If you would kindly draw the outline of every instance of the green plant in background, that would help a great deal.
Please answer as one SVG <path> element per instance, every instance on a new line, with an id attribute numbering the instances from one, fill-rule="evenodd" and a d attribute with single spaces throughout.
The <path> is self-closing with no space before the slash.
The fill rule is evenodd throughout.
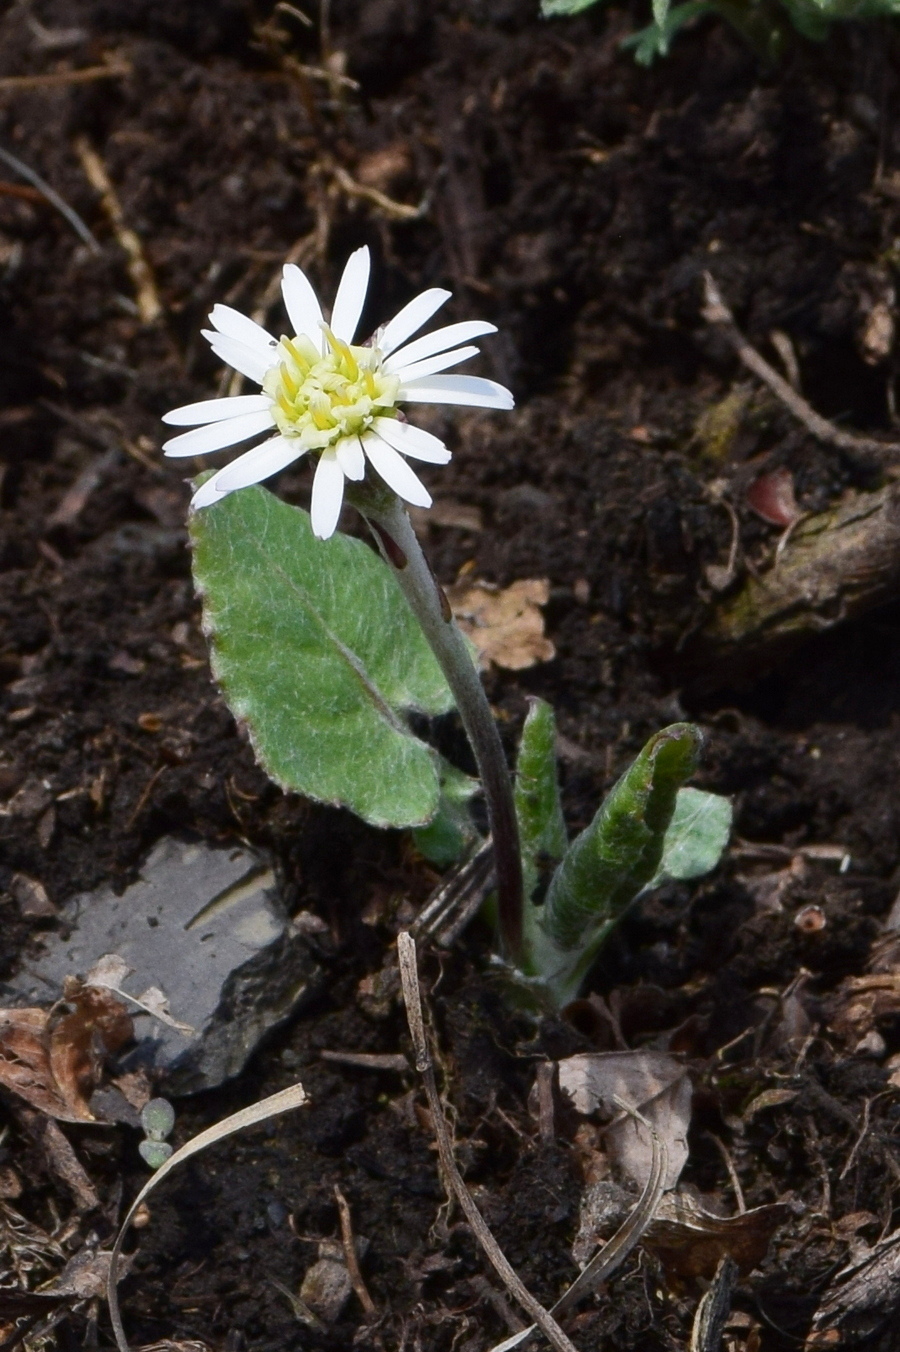
<path id="1" fill-rule="evenodd" d="M 215 353 L 260 385 L 262 393 L 201 402 L 174 411 L 166 421 L 194 428 L 165 444 L 169 455 L 203 454 L 268 432 L 270 438 L 198 483 L 191 518 L 195 576 L 216 677 L 234 714 L 245 724 L 262 766 L 283 788 L 350 809 L 375 826 L 413 828 L 419 849 L 442 868 L 463 858 L 482 843 L 469 809 L 476 792 L 484 793 L 493 849 L 500 956 L 511 974 L 557 1008 L 573 998 L 611 928 L 641 891 L 668 878 L 692 879 L 714 867 L 727 842 L 732 812 L 726 799 L 683 786 L 696 768 L 702 737 L 690 724 L 676 724 L 656 734 L 608 795 L 590 826 L 569 843 L 558 796 L 553 709 L 535 700 L 524 725 L 514 787 L 470 645 L 460 632 L 417 540 L 402 500 L 429 506 L 432 499 L 405 460 L 406 455 L 444 464 L 451 454 L 439 440 L 404 420 L 399 403 L 447 403 L 499 409 L 512 408 L 511 394 L 491 380 L 439 374 L 478 350 L 454 345 L 494 330 L 482 321 L 454 324 L 408 342 L 450 294 L 436 289 L 421 294 L 362 346 L 355 343 L 370 274 L 367 249 L 349 259 L 328 325 L 308 281 L 296 267 L 285 268 L 284 297 L 294 336 L 279 339 L 224 305 L 214 307 L 207 336 Z M 445 714 L 457 708 L 479 768 L 477 781 L 447 762 L 408 721 Z M 304 455 L 317 456 L 310 514 L 279 500 L 258 483 Z M 345 495 L 369 525 L 379 553 L 335 530 Z"/>
<path id="2" fill-rule="evenodd" d="M 792 29 L 812 40 L 824 41 L 836 21 L 900 17 L 900 0 L 689 0 L 673 5 L 670 0 L 652 0 L 652 24 L 623 40 L 623 47 L 633 49 L 639 64 L 648 65 L 658 56 L 666 55 L 677 32 L 700 17 L 711 14 L 726 19 L 760 56 L 768 60 L 777 59 L 785 49 Z M 603 0 L 541 0 L 541 13 L 545 18 L 572 16 L 590 8 Z"/>

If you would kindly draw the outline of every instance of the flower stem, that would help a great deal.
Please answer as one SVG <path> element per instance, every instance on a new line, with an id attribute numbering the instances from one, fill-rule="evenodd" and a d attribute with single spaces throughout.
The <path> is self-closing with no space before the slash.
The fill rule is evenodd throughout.
<path id="1" fill-rule="evenodd" d="M 486 800 L 494 851 L 500 935 L 507 955 L 513 962 L 520 957 L 522 941 L 523 886 L 521 855 L 512 784 L 499 735 L 481 680 L 464 640 L 450 614 L 448 604 L 421 549 L 405 508 L 395 495 L 363 494 L 356 492 L 357 505 L 372 528 L 383 556 L 392 570 L 443 671 L 452 692 L 476 760 Z"/>

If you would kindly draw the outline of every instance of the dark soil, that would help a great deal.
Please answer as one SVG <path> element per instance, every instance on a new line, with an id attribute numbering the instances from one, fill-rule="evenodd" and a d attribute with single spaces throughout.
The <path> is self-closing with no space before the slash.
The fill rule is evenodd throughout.
<path id="1" fill-rule="evenodd" d="M 700 274 L 710 267 L 750 338 L 765 351 L 774 328 L 791 336 L 807 396 L 821 412 L 874 435 L 890 431 L 892 362 L 864 346 L 876 298 L 892 295 L 900 226 L 897 33 L 879 25 L 844 27 L 827 46 L 800 45 L 768 71 L 721 24 L 703 23 L 648 72 L 617 49 L 644 15 L 615 9 L 559 24 L 539 22 L 533 0 L 333 0 L 332 70 L 342 53 L 352 87 L 303 72 L 321 61 L 318 30 L 238 0 L 44 0 L 5 7 L 0 77 L 127 60 L 129 76 L 61 87 L 0 91 L 0 142 L 47 178 L 102 240 L 95 255 L 45 202 L 0 192 L 1 587 L 3 743 L 0 889 L 18 872 L 42 882 L 54 904 L 109 879 L 124 885 L 151 843 L 171 830 L 265 846 L 278 861 L 289 904 L 328 921 L 329 993 L 271 1045 L 231 1090 L 179 1105 L 178 1139 L 300 1076 L 313 1106 L 216 1149 L 171 1181 L 141 1235 L 140 1279 L 122 1287 L 133 1342 L 198 1338 L 217 1349 L 386 1347 L 485 1350 L 507 1333 L 469 1229 L 446 1207 L 415 1079 L 323 1063 L 320 1049 L 393 1052 L 408 1046 L 401 1011 L 367 1015 L 356 992 L 435 879 L 406 842 L 281 793 L 267 783 L 208 676 L 186 545 L 184 473 L 158 456 L 162 412 L 215 390 L 221 377 L 198 332 L 214 300 L 253 311 L 292 248 L 328 296 L 349 249 L 368 242 L 378 259 L 373 324 L 426 285 L 451 286 L 450 319 L 482 315 L 498 325 L 483 368 L 517 392 L 515 415 L 432 415 L 456 454 L 430 481 L 447 520 L 457 503 L 481 509 L 483 530 L 429 524 L 426 547 L 445 582 L 465 564 L 495 583 L 547 576 L 554 662 L 489 683 L 512 745 L 530 693 L 553 700 L 563 736 L 566 807 L 574 830 L 650 732 L 688 711 L 709 733 L 700 784 L 734 796 L 739 847 L 709 882 L 661 891 L 622 925 L 594 975 L 631 1045 L 671 1045 L 691 1055 L 700 1092 L 686 1180 L 735 1209 L 718 1137 L 729 1149 L 749 1206 L 782 1200 L 789 1210 L 765 1261 L 738 1288 L 734 1348 L 792 1349 L 852 1246 L 892 1229 L 900 1107 L 884 1059 L 900 1050 L 900 1023 L 886 1017 L 861 1051 L 828 1030 L 841 980 L 863 972 L 894 895 L 900 856 L 900 631 L 891 605 L 812 641 L 773 671 L 720 678 L 684 657 L 715 603 L 705 569 L 726 559 L 732 527 L 710 484 L 732 494 L 750 567 L 770 560 L 779 532 L 746 509 L 743 490 L 760 469 L 787 465 L 805 512 L 878 484 L 877 470 L 817 443 L 758 392 L 736 438 L 718 461 L 696 433 L 698 419 L 745 377 L 700 317 Z M 488 937 L 475 926 L 451 958 L 424 963 L 463 1171 L 507 1255 L 536 1295 L 550 1304 L 570 1280 L 581 1177 L 568 1130 L 542 1145 L 527 1105 L 537 1059 L 608 1044 L 588 1017 L 536 1027 L 508 1011 L 483 974 Z M 579 1347 L 684 1349 L 703 1283 L 673 1278 L 644 1252 L 570 1323 Z M 303 1326 L 276 1282 L 295 1292 L 322 1239 L 337 1234 L 336 1182 L 369 1246 L 363 1271 L 383 1320 L 367 1334 L 355 1303 L 327 1335 Z M 154 270 L 165 316 L 142 326 L 125 260 L 74 150 L 82 135 L 99 151 Z M 70 1132 L 106 1200 L 144 1179 L 133 1132 Z M 67 1192 L 47 1174 L 15 1205 L 43 1227 L 72 1206 Z M 2 892 L 2 974 L 16 967 L 33 925 Z M 426 204 L 419 219 L 400 221 L 342 188 L 334 167 L 397 201 Z M 803 973 L 804 1051 L 789 1041 L 776 1000 Z M 81 30 L 59 49 L 40 45 L 29 12 L 47 28 Z M 742 1119 L 757 1093 L 787 1086 L 797 1094 Z M 282 475 L 278 491 L 304 503 L 310 484 L 304 472 Z M 843 846 L 850 868 L 800 853 L 810 845 Z M 85 1337 L 81 1314 L 56 1329 L 67 1348 Z M 749 1028 L 757 1035 L 728 1054 L 727 1075 L 714 1053 Z M 795 917 L 813 904 L 827 923 L 811 934 Z M 877 1320 L 870 1346 L 897 1346 Z"/>

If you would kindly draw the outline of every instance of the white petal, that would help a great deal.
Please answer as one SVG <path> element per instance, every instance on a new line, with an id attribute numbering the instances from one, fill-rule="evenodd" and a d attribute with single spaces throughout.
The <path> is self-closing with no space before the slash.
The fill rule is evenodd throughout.
<path id="1" fill-rule="evenodd" d="M 220 333 L 237 341 L 263 354 L 270 354 L 277 344 L 275 339 L 263 328 L 254 321 L 231 307 L 221 304 L 216 304 L 209 316 L 209 320 Z"/>
<path id="2" fill-rule="evenodd" d="M 344 269 L 335 300 L 332 313 L 331 328 L 337 338 L 351 344 L 356 334 L 367 294 L 371 263 L 369 250 L 366 245 L 351 254 Z"/>
<path id="3" fill-rule="evenodd" d="M 162 421 L 168 425 L 181 426 L 194 426 L 223 420 L 247 413 L 258 412 L 271 408 L 273 402 L 268 396 L 262 394 L 229 397 L 201 401 L 177 408 L 163 415 Z"/>
<path id="4" fill-rule="evenodd" d="M 318 349 L 322 350 L 323 336 L 321 332 L 322 314 L 321 307 L 311 284 L 300 268 L 293 264 L 286 264 L 283 269 L 282 292 L 289 319 L 296 335 L 304 335 L 311 339 Z"/>
<path id="5" fill-rule="evenodd" d="M 430 376 L 447 369 L 464 361 L 479 353 L 477 346 L 471 345 L 448 352 L 439 353 L 425 359 L 400 368 L 395 373 L 404 384 Z"/>
<path id="6" fill-rule="evenodd" d="M 451 453 L 441 440 L 424 430 L 406 422 L 402 422 L 395 418 L 377 417 L 372 422 L 372 429 L 392 447 L 403 454 L 429 463 L 444 464 L 450 461 Z"/>
<path id="7" fill-rule="evenodd" d="M 460 375 L 426 377 L 421 382 L 415 381 L 402 385 L 397 396 L 398 400 L 415 403 L 439 403 L 508 410 L 514 407 L 513 397 L 509 390 L 496 382 L 477 377 Z"/>
<path id="8" fill-rule="evenodd" d="M 385 356 L 391 353 L 422 327 L 443 304 L 450 298 L 452 293 L 440 288 L 433 288 L 425 291 L 411 301 L 396 314 L 383 328 L 377 345 Z"/>
<path id="9" fill-rule="evenodd" d="M 335 452 L 337 459 L 346 478 L 353 481 L 361 481 L 365 475 L 365 460 L 361 444 L 358 436 L 344 438 L 336 443 Z"/>
<path id="10" fill-rule="evenodd" d="M 393 353 L 384 363 L 384 369 L 389 373 L 399 372 L 402 367 L 453 347 L 457 344 L 466 343 L 474 339 L 497 331 L 496 326 L 485 321 L 467 321 L 443 327 L 418 339 Z"/>
<path id="11" fill-rule="evenodd" d="M 320 456 L 314 477 L 311 502 L 311 522 L 314 535 L 320 539 L 328 539 L 335 531 L 339 517 L 343 500 L 344 484 L 344 474 L 333 450 L 325 450 Z"/>
<path id="12" fill-rule="evenodd" d="M 224 496 L 218 488 L 217 483 L 219 477 L 223 471 L 219 471 L 208 479 L 196 491 L 191 500 L 190 506 L 193 511 L 213 504 L 218 501 Z"/>
<path id="13" fill-rule="evenodd" d="M 377 472 L 390 488 L 406 501 L 416 506 L 427 507 L 432 506 L 432 499 L 427 490 L 407 463 L 394 449 L 374 433 L 368 433 L 362 438 L 366 454 Z"/>
<path id="14" fill-rule="evenodd" d="M 203 455 L 237 444 L 261 432 L 271 429 L 274 425 L 269 409 L 244 415 L 198 427 L 169 439 L 163 446 L 164 453 L 171 457 Z"/>
<path id="15" fill-rule="evenodd" d="M 202 330 L 202 335 L 208 340 L 213 351 L 221 360 L 260 385 L 268 370 L 274 365 L 277 354 L 274 348 L 270 355 L 265 355 L 260 351 L 225 335 L 209 330 Z"/>
<path id="16" fill-rule="evenodd" d="M 217 474 L 217 487 L 220 492 L 230 492 L 260 482 L 283 469 L 304 454 L 304 450 L 295 438 L 276 436 L 239 457 Z"/>

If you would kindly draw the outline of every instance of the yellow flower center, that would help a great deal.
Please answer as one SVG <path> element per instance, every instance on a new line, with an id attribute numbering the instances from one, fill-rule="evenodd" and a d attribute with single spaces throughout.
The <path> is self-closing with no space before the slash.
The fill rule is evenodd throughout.
<path id="1" fill-rule="evenodd" d="M 323 356 L 306 336 L 281 337 L 277 363 L 266 373 L 262 388 L 273 401 L 273 416 L 279 431 L 286 437 L 298 438 L 307 450 L 323 449 L 346 437 L 363 433 L 377 416 L 396 416 L 395 403 L 400 384 L 399 378 L 383 372 L 381 355 L 377 348 L 352 346 L 336 338 L 329 328 L 323 325 L 330 350 Z"/>

